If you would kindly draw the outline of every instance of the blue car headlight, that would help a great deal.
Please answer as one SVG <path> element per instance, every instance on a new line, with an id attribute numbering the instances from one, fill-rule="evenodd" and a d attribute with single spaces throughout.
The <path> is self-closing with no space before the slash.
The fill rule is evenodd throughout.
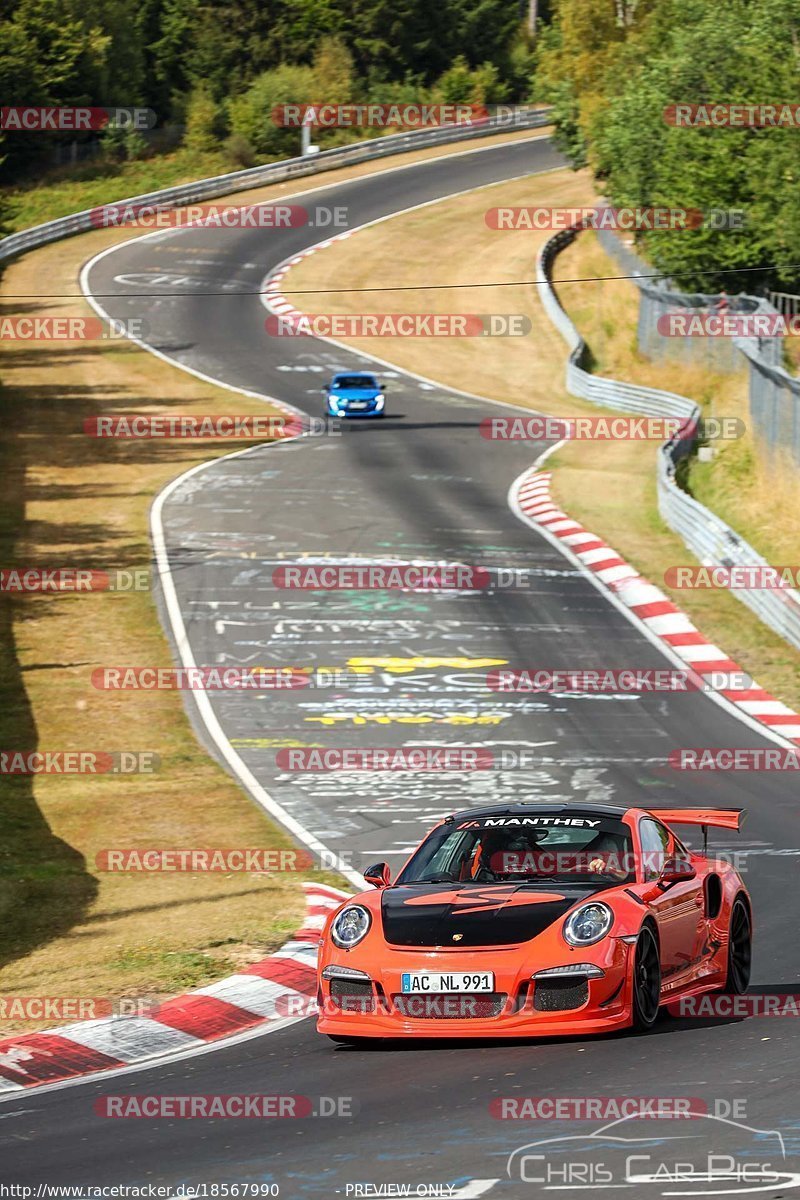
<path id="1" fill-rule="evenodd" d="M 374 398 L 377 409 L 382 409 L 385 401 L 385 397 L 383 393 L 378 393 Z"/>

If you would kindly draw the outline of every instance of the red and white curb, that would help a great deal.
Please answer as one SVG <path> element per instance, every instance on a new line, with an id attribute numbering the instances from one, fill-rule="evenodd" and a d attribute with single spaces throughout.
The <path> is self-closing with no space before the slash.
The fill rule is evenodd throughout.
<path id="1" fill-rule="evenodd" d="M 306 1013 L 317 993 L 316 974 L 319 935 L 329 915 L 348 894 L 321 884 L 305 884 L 307 912 L 302 928 L 273 955 L 215 983 L 163 1002 L 152 1016 L 118 1016 L 82 1022 L 0 1041 L 0 1094 L 121 1067 L 182 1052 L 225 1037 L 277 1023 L 284 1024 L 287 1015 Z"/>
<path id="2" fill-rule="evenodd" d="M 298 255 L 282 263 L 268 276 L 263 285 L 264 290 L 263 299 L 268 309 L 285 320 L 295 323 L 306 314 L 289 302 L 282 291 L 282 280 L 292 268 L 314 253 L 348 237 L 355 231 L 349 230 L 305 249 Z"/>
<path id="3" fill-rule="evenodd" d="M 709 642 L 682 611 L 657 587 L 652 584 L 605 542 L 562 511 L 552 499 L 550 488 L 552 473 L 541 471 L 534 467 L 514 481 L 512 498 L 521 514 L 567 548 L 575 559 L 615 596 L 617 600 L 675 655 L 685 662 L 686 667 L 705 679 L 710 688 L 740 709 L 749 719 L 765 726 L 773 734 L 800 745 L 800 715 L 766 691 L 746 675 L 744 669 L 717 646 Z"/>

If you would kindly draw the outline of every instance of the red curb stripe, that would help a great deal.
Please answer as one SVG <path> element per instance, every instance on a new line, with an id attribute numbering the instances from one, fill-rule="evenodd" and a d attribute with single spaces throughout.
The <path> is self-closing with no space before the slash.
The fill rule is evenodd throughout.
<path id="1" fill-rule="evenodd" d="M 336 901 L 337 906 L 343 902 L 348 897 L 330 886 L 322 884 L 305 884 L 304 882 L 303 887 L 307 897 L 325 897 Z M 313 903 L 313 899 L 306 902 Z M 326 907 L 321 905 L 318 907 Z"/>
<path id="2" fill-rule="evenodd" d="M 664 641 L 673 646 L 710 646 L 712 645 L 702 634 L 697 631 L 676 633 L 666 633 L 659 635 Z"/>
<path id="3" fill-rule="evenodd" d="M 766 730 L 800 725 L 800 714 L 792 712 L 778 714 L 751 713 L 743 706 L 743 702 L 749 700 L 776 702 L 776 698 L 757 685 L 749 688 L 715 688 L 716 693 L 741 708 L 742 713 L 751 721 L 762 724 Z M 521 510 L 529 519 L 545 528 L 557 519 L 547 508 L 543 500 L 549 493 L 550 472 L 546 474 L 533 471 L 517 489 L 517 499 Z M 596 575 L 607 568 L 617 566 L 629 567 L 641 585 L 655 587 L 619 556 L 590 563 L 585 561 L 584 552 L 597 549 L 608 549 L 611 555 L 617 555 L 600 537 L 573 547 L 567 539 L 575 532 L 589 532 L 577 525 L 575 530 L 550 531 L 550 536 L 566 539 L 572 553 L 582 567 Z M 619 596 L 628 611 L 647 625 L 650 619 L 673 614 L 690 620 L 677 605 L 667 598 L 645 603 L 628 604 L 625 600 L 625 589 L 632 581 L 601 581 L 609 591 Z M 686 668 L 699 676 L 710 674 L 735 674 L 743 676 L 747 674 L 739 664 L 730 658 L 685 660 Z M 681 647 L 695 646 L 719 649 L 697 630 L 678 633 L 660 633 L 651 628 L 650 632 L 663 643 L 679 653 Z M 547 491 L 542 490 L 540 500 L 534 505 L 524 505 L 519 501 L 523 491 L 540 484 L 547 484 Z M 800 747 L 800 737 L 786 735 L 786 741 Z M 538 515 L 538 511 L 549 513 L 546 519 Z"/>
<path id="4" fill-rule="evenodd" d="M 736 664 L 729 660 L 704 660 L 690 661 L 686 660 L 686 667 L 700 675 L 707 674 L 712 674 L 716 672 L 729 672 L 738 669 Z"/>
<path id="5" fill-rule="evenodd" d="M 25 1086 L 46 1082 L 50 1082 L 124 1065 L 122 1061 L 90 1048 L 53 1034 L 37 1033 L 5 1040 L 0 1045 L 0 1073 L 2 1077 Z M 30 1052 L 33 1057 L 26 1059 L 16 1051 Z M 6 1064 L 17 1059 L 18 1069 Z"/>
<path id="6" fill-rule="evenodd" d="M 316 995 L 317 986 L 315 969 L 298 962 L 286 959 L 269 959 L 247 969 L 245 973 L 259 976 L 311 997 Z"/>
<path id="7" fill-rule="evenodd" d="M 628 606 L 636 615 L 646 620 L 651 617 L 666 615 L 684 615 L 681 610 L 670 601 L 666 600 Z"/>
<path id="8" fill-rule="evenodd" d="M 0 1078 L 19 1085 L 24 1089 L 73 1077 L 86 1076 L 127 1064 L 127 1060 L 118 1059 L 60 1035 L 43 1031 L 0 1040 Z M 165 1001 L 151 1020 L 189 1034 L 201 1041 L 212 1041 L 259 1024 L 270 1025 L 269 1019 L 214 997 L 194 992 Z M 271 957 L 252 965 L 240 973 L 256 975 L 312 998 L 316 995 L 316 967 L 289 959 Z M 346 898 L 328 885 L 304 884 L 307 920 L 309 916 L 329 913 Z M 170 1061 L 170 1055 L 152 1055 L 153 1062 Z M 291 940 L 300 940 L 301 934 L 306 933 L 311 941 L 311 930 L 303 930 Z M 334 905 L 320 903 L 320 898 L 335 901 Z M 313 939 L 319 939 L 319 931 L 314 930 Z"/>
<path id="9" fill-rule="evenodd" d="M 589 568 L 595 572 L 619 566 L 627 566 L 624 560 L 618 557 L 609 558 L 586 564 Z"/>
<path id="10" fill-rule="evenodd" d="M 194 1036 L 202 1040 L 212 1040 L 262 1022 L 263 1017 L 211 996 L 190 994 L 166 1002 L 160 1006 L 155 1019 L 160 1023 Z"/>

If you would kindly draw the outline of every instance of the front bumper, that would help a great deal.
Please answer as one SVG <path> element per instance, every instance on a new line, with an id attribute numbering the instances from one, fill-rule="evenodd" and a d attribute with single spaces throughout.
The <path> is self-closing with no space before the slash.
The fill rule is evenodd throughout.
<path id="1" fill-rule="evenodd" d="M 376 402 L 372 401 L 367 401 L 369 407 L 355 409 L 348 406 L 341 407 L 328 405 L 328 415 L 336 417 L 358 419 L 356 418 L 382 417 L 384 413 L 384 405 L 378 406 Z"/>
<path id="2" fill-rule="evenodd" d="M 572 962 L 588 963 L 602 970 L 602 977 L 585 979 L 585 987 L 579 989 L 573 976 L 556 986 L 551 979 L 535 981 L 532 976 L 545 967 L 570 965 L 569 952 L 558 963 L 520 961 L 518 954 L 506 951 L 482 951 L 480 966 L 476 966 L 476 952 L 433 951 L 387 948 L 378 969 L 357 961 L 354 954 L 331 952 L 320 965 L 318 1031 L 327 1035 L 372 1037 L 499 1038 L 605 1033 L 628 1026 L 631 1019 L 629 956 L 632 947 L 613 937 L 603 947 L 581 952 Z M 458 996 L 402 995 L 401 973 L 418 970 L 465 972 L 493 970 L 495 993 Z M 370 982 L 352 985 L 323 978 L 324 967 L 339 965 L 364 971 Z"/>

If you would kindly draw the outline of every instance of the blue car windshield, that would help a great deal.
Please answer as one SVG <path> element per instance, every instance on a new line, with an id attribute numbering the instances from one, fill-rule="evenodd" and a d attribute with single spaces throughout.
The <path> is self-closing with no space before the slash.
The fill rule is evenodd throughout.
<path id="1" fill-rule="evenodd" d="M 334 382 L 334 387 L 345 389 L 357 389 L 374 390 L 378 387 L 376 382 L 372 377 L 356 376 L 338 376 Z"/>

